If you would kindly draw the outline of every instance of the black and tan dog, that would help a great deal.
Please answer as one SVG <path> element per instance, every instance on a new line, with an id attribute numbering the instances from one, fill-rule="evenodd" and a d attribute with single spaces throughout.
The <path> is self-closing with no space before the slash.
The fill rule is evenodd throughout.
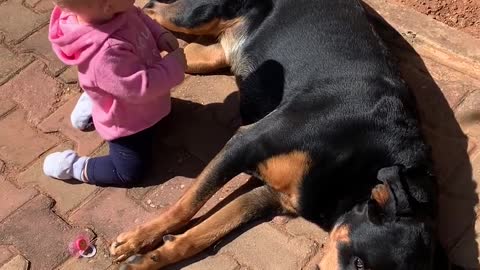
<path id="1" fill-rule="evenodd" d="M 174 206 L 150 222 L 120 235 L 112 245 L 110 253 L 120 261 L 128 259 L 121 269 L 157 269 L 184 259 L 205 249 L 236 228 L 250 220 L 277 211 L 301 216 L 330 231 L 330 241 L 326 254 L 317 267 L 322 270 L 347 269 L 365 270 L 434 269 L 436 188 L 429 150 L 421 135 L 415 109 L 415 101 L 389 59 L 388 51 L 372 28 L 360 3 L 356 0 L 179 0 L 172 3 L 150 2 L 144 10 L 160 24 L 175 32 L 218 37 L 218 43 L 211 45 L 190 44 L 185 48 L 189 72 L 207 73 L 230 65 L 237 79 L 241 100 L 240 109 L 244 124 L 198 177 L 195 183 Z M 241 195 L 204 221 L 183 233 L 175 235 L 222 185 L 241 172 L 247 172 L 262 180 L 264 185 Z"/>

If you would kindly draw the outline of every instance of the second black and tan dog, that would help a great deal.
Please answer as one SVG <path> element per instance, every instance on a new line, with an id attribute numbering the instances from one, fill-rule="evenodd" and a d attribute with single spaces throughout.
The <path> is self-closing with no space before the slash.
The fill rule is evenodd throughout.
<path id="1" fill-rule="evenodd" d="M 185 48 L 189 72 L 206 73 L 229 66 L 237 78 L 241 100 L 240 109 L 244 124 L 198 177 L 195 183 L 175 205 L 155 219 L 132 231 L 121 234 L 112 245 L 111 254 L 120 260 L 127 260 L 120 269 L 158 269 L 191 256 L 205 249 L 242 224 L 275 211 L 301 216 L 330 231 L 330 242 L 325 255 L 317 267 L 322 270 L 413 270 L 434 269 L 436 190 L 429 149 L 421 135 L 416 113 L 415 101 L 390 60 L 388 51 L 369 23 L 361 4 L 356 0 L 179 0 L 172 3 L 150 2 L 144 10 L 160 24 L 173 31 L 196 35 L 217 36 L 219 43 L 207 46 L 193 43 Z M 217 190 L 233 177 L 242 172 L 247 172 L 262 180 L 264 185 L 242 195 L 199 224 L 183 233 L 175 235 Z"/>

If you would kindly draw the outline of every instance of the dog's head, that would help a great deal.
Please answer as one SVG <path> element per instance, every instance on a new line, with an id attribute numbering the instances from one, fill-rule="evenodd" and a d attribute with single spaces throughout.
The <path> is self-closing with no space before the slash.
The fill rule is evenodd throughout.
<path id="1" fill-rule="evenodd" d="M 392 167 L 379 170 L 378 179 L 382 182 L 372 190 L 371 199 L 359 204 L 340 218 L 330 235 L 330 240 L 325 255 L 317 268 L 321 270 L 404 270 L 411 269 L 422 270 L 433 269 L 435 243 L 433 220 L 434 212 L 434 186 L 431 177 L 423 175 L 405 173 L 401 167 Z"/>

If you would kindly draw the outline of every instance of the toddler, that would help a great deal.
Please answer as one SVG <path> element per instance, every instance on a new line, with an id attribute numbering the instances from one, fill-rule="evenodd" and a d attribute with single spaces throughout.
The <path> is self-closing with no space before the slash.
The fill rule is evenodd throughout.
<path id="1" fill-rule="evenodd" d="M 129 186 L 142 177 L 150 160 L 153 135 L 152 127 L 170 112 L 171 105 L 170 94 L 171 89 L 183 81 L 186 63 L 185 56 L 175 37 L 134 6 L 134 0 L 54 0 L 55 6 L 51 18 L 49 30 L 49 39 L 56 54 L 65 64 L 77 66 L 79 82 L 84 91 L 71 114 L 72 125 L 82 130 L 87 129 L 93 124 L 96 130 L 109 144 L 110 152 L 108 156 L 90 158 L 78 156 L 73 150 L 54 153 L 46 157 L 43 168 L 46 175 L 59 179 L 73 179 L 92 184 L 100 185 Z M 163 50 L 169 53 L 163 59 L 160 54 Z"/>

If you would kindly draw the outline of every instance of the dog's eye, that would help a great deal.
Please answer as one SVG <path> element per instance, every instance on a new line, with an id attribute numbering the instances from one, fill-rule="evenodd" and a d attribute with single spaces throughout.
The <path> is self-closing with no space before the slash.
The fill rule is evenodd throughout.
<path id="1" fill-rule="evenodd" d="M 356 270 L 366 270 L 365 265 L 362 259 L 361 259 L 357 257 L 354 260 L 354 264 L 356 268 Z"/>

